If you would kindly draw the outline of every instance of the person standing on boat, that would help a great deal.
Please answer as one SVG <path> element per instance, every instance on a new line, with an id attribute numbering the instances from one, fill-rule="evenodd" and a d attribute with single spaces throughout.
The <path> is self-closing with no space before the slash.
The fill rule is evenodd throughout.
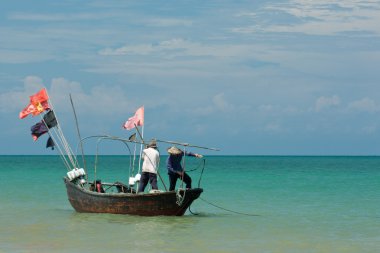
<path id="1" fill-rule="evenodd" d="M 138 192 L 144 192 L 145 188 L 148 183 L 148 181 L 151 185 L 153 190 L 158 190 L 157 181 L 157 171 L 159 167 L 159 153 L 157 149 L 157 145 L 155 140 L 151 140 L 151 141 L 143 151 L 142 156 L 143 162 L 142 169 L 142 173 L 139 186 Z"/>
<path id="2" fill-rule="evenodd" d="M 173 191 L 175 188 L 178 177 L 179 178 L 186 184 L 186 188 L 191 189 L 191 185 L 192 181 L 191 177 L 186 173 L 182 167 L 181 162 L 182 158 L 184 155 L 191 156 L 199 158 L 202 158 L 203 156 L 199 154 L 188 152 L 185 153 L 180 149 L 174 146 L 172 146 L 166 151 L 170 154 L 167 160 L 167 166 L 170 184 L 169 191 Z"/>

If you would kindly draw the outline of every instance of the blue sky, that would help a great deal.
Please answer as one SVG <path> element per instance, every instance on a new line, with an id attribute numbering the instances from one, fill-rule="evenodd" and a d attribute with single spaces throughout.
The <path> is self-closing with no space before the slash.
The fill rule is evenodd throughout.
<path id="1" fill-rule="evenodd" d="M 28 104 L 28 97 L 43 87 L 47 88 L 58 118 L 69 141 L 73 146 L 77 144 L 74 119 L 69 99 L 70 92 L 75 102 L 82 136 L 105 134 L 127 137 L 132 133 L 120 128 L 124 121 L 133 114 L 138 107 L 145 105 L 145 137 L 182 141 L 198 145 L 221 148 L 222 152 L 205 154 L 274 155 L 380 155 L 380 2 L 371 0 L 336 1 L 332 0 L 309 1 L 303 0 L 281 1 L 88 1 L 16 1 L 4 0 L 0 12 L 0 106 L 2 124 L 0 154 L 52 154 L 45 149 L 46 135 L 34 143 L 30 135 L 30 126 L 39 121 L 39 117 L 19 119 L 18 112 Z M 105 152 L 111 154 L 121 153 L 118 148 L 109 147 Z M 85 151 L 93 152 L 90 144 Z"/>

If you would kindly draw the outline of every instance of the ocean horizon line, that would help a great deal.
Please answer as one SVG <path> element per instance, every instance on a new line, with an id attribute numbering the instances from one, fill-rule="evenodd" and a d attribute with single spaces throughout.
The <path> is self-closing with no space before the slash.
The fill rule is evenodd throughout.
<path id="1" fill-rule="evenodd" d="M 210 155 L 206 154 L 205 157 L 380 157 L 380 153 L 379 155 L 370 155 L 372 154 L 364 155 L 343 154 L 337 155 L 331 155 L 309 154 L 305 155 L 299 154 L 291 154 L 287 155 L 287 154 L 282 155 L 272 154 L 257 154 L 253 155 L 249 154 L 232 154 L 214 155 Z M 0 154 L 0 157 L 11 156 L 53 156 L 61 156 L 58 154 Z M 125 154 L 100 154 L 97 156 L 129 156 L 131 155 Z M 96 154 L 85 154 L 85 156 L 96 156 Z M 163 154 L 160 156 L 168 156 L 167 154 Z M 77 154 L 76 156 L 81 156 L 81 154 Z M 140 155 L 136 155 L 137 157 Z"/>

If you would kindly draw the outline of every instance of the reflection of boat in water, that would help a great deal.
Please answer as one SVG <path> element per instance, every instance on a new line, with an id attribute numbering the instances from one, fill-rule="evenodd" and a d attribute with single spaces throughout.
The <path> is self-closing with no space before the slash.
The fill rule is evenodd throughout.
<path id="1" fill-rule="evenodd" d="M 31 106 L 34 111 L 29 112 L 24 109 L 23 118 L 32 112 L 34 116 L 40 114 L 44 111 L 48 110 L 39 124 L 44 128 L 44 132 L 38 135 L 39 136 L 47 132 L 60 154 L 62 160 L 68 171 L 67 176 L 64 177 L 64 181 L 67 191 L 68 199 L 72 206 L 77 212 L 96 213 L 130 214 L 134 215 L 151 216 L 165 215 L 176 216 L 182 216 L 193 202 L 199 197 L 203 190 L 200 186 L 200 180 L 199 178 L 198 188 L 190 189 L 178 189 L 174 191 L 167 191 L 164 183 L 157 170 L 157 174 L 164 185 L 165 191 L 157 190 L 153 190 L 148 193 L 136 193 L 135 184 L 139 182 L 140 177 L 140 173 L 134 173 L 134 168 L 135 152 L 133 155 L 128 144 L 134 144 L 136 149 L 136 145 L 145 145 L 144 141 L 136 125 L 136 129 L 140 136 L 140 140 L 136 141 L 136 138 L 123 139 L 118 137 L 104 135 L 102 136 L 90 136 L 98 138 L 94 168 L 94 180 L 89 182 L 82 142 L 87 138 L 81 140 L 77 120 L 76 123 L 82 153 L 83 165 L 84 168 L 80 168 L 78 159 L 68 144 L 63 134 L 59 123 L 55 115 L 52 110 L 51 102 L 48 97 L 45 89 L 31 97 Z M 128 149 L 130 154 L 130 160 L 129 181 L 127 185 L 120 182 L 112 183 L 108 183 L 102 182 L 96 178 L 98 155 L 98 144 L 102 139 L 106 139 L 123 142 Z M 184 150 L 188 147 L 204 148 L 213 150 L 217 149 L 194 146 L 188 144 L 168 141 L 156 140 L 158 142 L 164 142 L 183 146 Z M 37 98 L 39 104 L 44 103 L 43 109 L 33 106 Z M 76 119 L 75 109 L 73 105 L 74 114 Z M 38 96 L 41 92 L 45 96 Z M 54 124 L 50 124 L 53 119 Z M 32 101 L 32 97 L 36 99 Z M 49 114 L 49 118 L 45 116 Z"/>
<path id="2" fill-rule="evenodd" d="M 67 190 L 68 198 L 74 209 L 78 212 L 101 213 L 127 214 L 147 216 L 167 215 L 174 216 L 179 216 L 183 215 L 192 202 L 199 197 L 203 190 L 204 189 L 199 188 L 166 192 L 139 194 L 128 192 L 106 193 L 100 193 L 88 190 L 73 182 L 69 181 L 66 176 L 64 180 Z M 115 188 L 119 191 L 123 188 L 123 185 L 119 183 L 111 184 L 102 183 L 102 187 Z M 126 191 L 130 190 L 126 186 Z"/>

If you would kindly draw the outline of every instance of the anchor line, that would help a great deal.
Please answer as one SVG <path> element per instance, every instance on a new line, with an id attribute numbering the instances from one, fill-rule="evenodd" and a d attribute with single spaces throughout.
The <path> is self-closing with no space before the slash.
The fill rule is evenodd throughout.
<path id="1" fill-rule="evenodd" d="M 236 211 L 222 207 L 218 205 L 212 203 L 200 197 L 198 198 L 200 199 L 208 204 L 225 211 L 241 215 L 250 216 L 261 216 L 261 215 L 245 213 Z M 192 213 L 191 210 L 190 212 Z M 190 208 L 189 209 L 190 211 Z"/>

